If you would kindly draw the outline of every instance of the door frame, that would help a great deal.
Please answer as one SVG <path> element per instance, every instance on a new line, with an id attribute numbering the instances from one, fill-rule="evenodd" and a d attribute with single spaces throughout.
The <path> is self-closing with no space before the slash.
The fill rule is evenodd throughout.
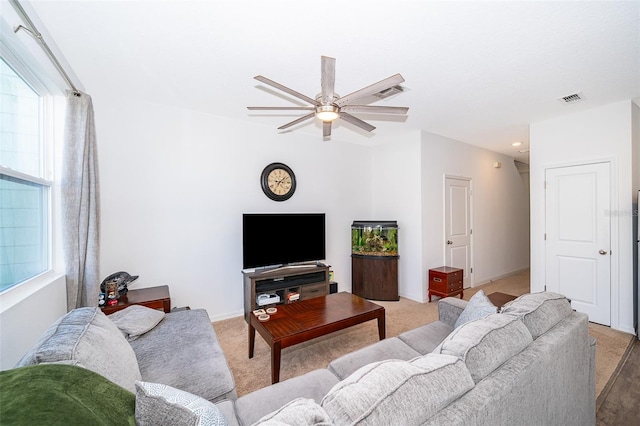
<path id="1" fill-rule="evenodd" d="M 545 258 L 546 254 L 546 248 L 544 242 L 544 233 L 547 227 L 546 214 L 546 196 L 545 181 L 547 170 L 556 168 L 577 166 L 594 164 L 599 163 L 609 163 L 610 169 L 610 182 L 611 212 L 615 212 L 619 211 L 618 171 L 618 165 L 615 157 L 601 157 L 581 160 L 544 164 L 539 167 L 541 180 L 541 201 L 538 205 L 537 213 L 542 217 L 540 223 L 542 226 L 541 235 L 535 235 L 535 238 L 542 240 L 542 244 L 538 245 L 537 255 L 539 260 L 539 264 L 541 268 L 540 275 L 536 276 L 542 278 L 542 284 L 536 290 L 532 279 L 531 287 L 531 291 L 543 291 L 546 286 L 546 279 L 547 267 Z M 611 287 L 610 302 L 611 328 L 620 330 L 619 311 L 619 253 L 620 249 L 619 234 L 619 223 L 618 216 L 612 213 L 610 222 L 611 254 Z M 531 237 L 533 242 L 534 237 L 533 232 Z M 530 215 L 533 216 L 533 208 Z"/>
<path id="2" fill-rule="evenodd" d="M 454 179 L 468 181 L 470 190 L 469 195 L 469 211 L 470 217 L 469 219 L 471 232 L 470 237 L 470 261 L 469 259 L 470 265 L 469 278 L 470 288 L 474 288 L 475 284 L 473 268 L 474 266 L 474 244 L 473 221 L 474 214 L 473 201 L 473 181 L 472 177 L 444 174 L 442 182 L 442 203 L 443 207 L 442 224 L 443 233 L 442 234 L 442 245 L 443 265 L 445 265 L 447 256 L 446 252 L 447 248 L 445 242 L 447 238 L 446 221 L 446 214 L 447 210 L 446 199 L 446 183 L 447 179 Z"/>

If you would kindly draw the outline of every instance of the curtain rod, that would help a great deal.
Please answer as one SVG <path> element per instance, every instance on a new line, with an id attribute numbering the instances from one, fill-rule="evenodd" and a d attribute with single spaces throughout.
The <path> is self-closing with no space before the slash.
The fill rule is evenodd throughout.
<path id="1" fill-rule="evenodd" d="M 19 25 L 14 28 L 14 33 L 17 33 L 20 29 L 24 30 L 37 41 L 56 68 L 60 74 L 66 81 L 72 90 L 73 95 L 77 97 L 81 97 L 81 92 L 77 89 L 64 69 L 45 41 L 41 33 L 37 29 L 25 11 L 17 0 L 9 0 L 12 5 L 27 26 Z"/>

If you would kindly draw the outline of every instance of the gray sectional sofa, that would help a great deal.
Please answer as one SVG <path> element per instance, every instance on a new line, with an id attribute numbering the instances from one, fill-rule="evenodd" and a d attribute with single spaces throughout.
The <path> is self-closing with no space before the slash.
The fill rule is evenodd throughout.
<path id="1" fill-rule="evenodd" d="M 562 295 L 546 292 L 524 295 L 504 307 L 502 311 L 453 328 L 468 302 L 455 298 L 445 298 L 438 301 L 439 320 L 377 343 L 332 361 L 326 370 L 317 370 L 240 397 L 235 403 L 238 424 L 303 424 L 310 419 L 310 423 L 380 425 L 384 424 L 405 425 L 591 425 L 595 424 L 595 340 L 589 336 L 587 316 L 572 310 L 569 301 Z"/>
<path id="2" fill-rule="evenodd" d="M 172 418 L 171 410 L 178 411 L 173 401 L 158 419 L 148 420 L 158 411 L 157 406 L 146 404 L 140 381 L 164 384 L 202 397 L 217 416 L 212 424 L 249 425 L 317 424 L 402 425 L 595 425 L 595 341 L 589 336 L 586 315 L 573 311 L 565 296 L 552 293 L 525 294 L 498 312 L 453 328 L 468 302 L 453 297 L 438 300 L 439 320 L 361 349 L 332 361 L 326 369 L 316 370 L 236 398 L 233 379 L 206 312 L 195 310 L 166 314 L 148 330 L 128 330 L 126 320 L 104 316 L 98 309 L 83 308 L 71 312 L 49 330 L 19 364 L 70 363 L 95 371 L 137 395 L 135 416 L 137 424 L 181 424 L 183 417 Z M 104 349 L 114 345 L 118 346 L 120 363 L 137 364 L 114 371 L 104 368 Z M 73 340 L 74 351 L 56 350 L 67 346 Z M 95 326 L 97 333 L 87 333 Z"/>

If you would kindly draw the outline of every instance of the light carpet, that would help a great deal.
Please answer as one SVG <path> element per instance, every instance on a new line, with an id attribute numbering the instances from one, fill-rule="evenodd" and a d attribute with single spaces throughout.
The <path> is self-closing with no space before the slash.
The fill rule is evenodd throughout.
<path id="1" fill-rule="evenodd" d="M 371 321 L 282 350 L 280 381 L 304 374 L 315 369 L 326 368 L 330 361 L 340 356 L 378 341 L 377 321 Z M 253 359 L 248 359 L 248 327 L 242 316 L 212 323 L 235 379 L 238 397 L 271 384 L 270 357 L 270 349 L 260 336 L 256 335 L 254 355 Z M 614 372 L 632 339 L 631 335 L 602 326 L 590 323 L 589 332 L 597 339 L 596 354 L 596 395 L 600 394 Z M 386 309 L 386 334 L 387 338 L 396 336 L 411 329 L 438 320 L 437 297 L 430 303 L 421 303 L 401 297 L 399 302 L 373 301 Z M 464 290 L 464 299 L 468 300 L 473 294 L 481 289 L 487 294 L 498 292 L 517 295 L 529 292 L 529 271 L 526 270 L 472 289 Z"/>

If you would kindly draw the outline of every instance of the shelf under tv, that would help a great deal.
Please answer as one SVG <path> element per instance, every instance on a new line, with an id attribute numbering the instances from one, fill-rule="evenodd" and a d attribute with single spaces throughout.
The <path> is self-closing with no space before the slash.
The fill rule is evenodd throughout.
<path id="1" fill-rule="evenodd" d="M 267 293 L 274 293 L 280 296 L 280 303 L 287 303 L 287 293 L 299 293 L 299 300 L 302 300 L 329 294 L 328 266 L 318 266 L 314 263 L 307 265 L 294 265 L 290 267 L 278 268 L 267 271 L 261 271 L 243 272 L 244 283 L 244 306 L 245 320 L 248 320 L 248 315 L 256 309 L 264 307 L 256 305 L 256 295 Z"/>

